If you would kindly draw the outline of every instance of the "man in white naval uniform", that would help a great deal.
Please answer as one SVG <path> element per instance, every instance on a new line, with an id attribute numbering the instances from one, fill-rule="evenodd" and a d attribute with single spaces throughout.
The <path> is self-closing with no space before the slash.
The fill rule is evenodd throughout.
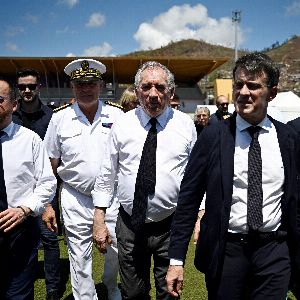
<path id="1" fill-rule="evenodd" d="M 92 275 L 92 252 L 93 240 L 92 236 L 94 207 L 91 194 L 96 176 L 99 172 L 104 152 L 112 125 L 117 117 L 124 112 L 112 103 L 105 101 L 100 101 L 99 98 L 103 82 L 101 75 L 106 71 L 106 67 L 101 63 L 92 59 L 79 59 L 71 62 L 65 68 L 65 73 L 70 76 L 71 85 L 75 98 L 75 103 L 59 110 L 54 114 L 49 124 L 44 141 L 49 154 L 53 169 L 63 181 L 61 196 L 61 204 L 69 255 L 73 295 L 75 299 L 84 300 L 98 299 Z M 118 263 L 115 232 L 115 224 L 118 211 L 118 201 L 113 201 L 113 208 L 108 211 L 108 218 L 112 243 L 105 255 L 105 263 L 103 281 L 108 290 L 108 299 L 113 300 L 121 299 L 120 292 L 117 286 Z M 49 213 L 48 222 L 48 228 L 53 228 L 52 219 Z M 47 222 L 47 213 L 44 218 Z"/>

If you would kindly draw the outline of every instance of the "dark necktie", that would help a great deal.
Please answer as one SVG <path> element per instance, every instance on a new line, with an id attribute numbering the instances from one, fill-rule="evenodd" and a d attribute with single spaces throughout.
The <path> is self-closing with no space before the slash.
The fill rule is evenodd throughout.
<path id="1" fill-rule="evenodd" d="M 0 131 L 0 211 L 3 211 L 8 208 L 7 199 L 6 189 L 4 175 L 3 165 L 2 150 L 2 136 L 6 134 L 2 131 Z"/>
<path id="2" fill-rule="evenodd" d="M 262 128 L 258 126 L 256 127 L 252 126 L 247 129 L 251 136 L 252 140 L 249 148 L 248 159 L 248 185 L 247 208 L 247 223 L 250 230 L 258 230 L 258 228 L 262 226 L 263 222 L 262 205 L 263 200 L 262 179 L 262 167 L 261 150 L 260 145 L 258 139 L 259 132 Z"/>
<path id="3" fill-rule="evenodd" d="M 151 127 L 148 133 L 143 149 L 139 167 L 136 180 L 131 221 L 135 232 L 141 231 L 145 222 L 147 207 L 148 194 L 149 195 L 155 194 L 156 176 L 156 157 L 157 139 L 156 118 L 151 118 L 150 121 Z"/>

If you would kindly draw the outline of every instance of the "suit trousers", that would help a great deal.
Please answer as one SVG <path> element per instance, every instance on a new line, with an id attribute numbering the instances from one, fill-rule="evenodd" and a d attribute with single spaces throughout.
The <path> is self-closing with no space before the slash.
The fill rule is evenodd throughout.
<path id="1" fill-rule="evenodd" d="M 38 221 L 36 217 L 28 217 L 23 223 L 19 225 L 9 233 L 0 233 L 0 293 L 0 299 L 11 300 L 34 300 L 34 282 L 36 278 L 38 259 L 38 253 L 37 249 L 39 240 L 39 232 Z"/>
<path id="2" fill-rule="evenodd" d="M 132 227 L 130 217 L 120 205 L 120 210 L 116 227 L 116 232 L 118 243 L 118 250 L 121 285 L 122 300 L 143 300 L 150 299 L 149 293 L 151 288 L 150 281 L 151 255 L 153 256 L 154 268 L 153 267 L 156 290 L 156 300 L 176 299 L 167 294 L 166 282 L 165 278 L 169 264 L 168 250 L 171 224 L 173 215 L 162 221 L 151 224 L 146 224 L 144 230 L 139 234 L 135 234 Z"/>
<path id="3" fill-rule="evenodd" d="M 257 241 L 253 241 L 249 242 L 241 240 L 242 241 L 227 241 L 223 266 L 219 279 L 212 280 L 206 275 L 206 281 L 208 292 L 208 300 L 243 300 L 247 299 L 260 300 L 285 300 L 287 294 L 291 270 L 291 266 L 289 252 L 286 240 L 275 240 L 261 244 Z"/>
<path id="4" fill-rule="evenodd" d="M 60 252 L 58 240 L 56 233 L 50 231 L 44 223 L 41 216 L 39 216 L 39 222 L 40 230 L 41 242 L 43 246 L 44 256 L 44 267 L 46 288 L 47 294 L 53 291 L 59 291 L 60 285 Z M 58 208 L 58 201 L 55 196 L 51 203 L 53 208 L 56 213 L 57 223 L 60 224 L 60 219 Z"/>
<path id="5" fill-rule="evenodd" d="M 61 206 L 68 249 L 73 296 L 75 300 L 96 300 L 98 299 L 92 274 L 92 254 L 93 248 L 92 231 L 93 225 L 94 207 L 92 198 L 81 193 L 64 183 L 61 194 Z M 117 248 L 117 241 L 114 233 L 115 229 L 116 219 L 110 218 L 107 224 L 113 243 L 113 244 L 104 256 L 105 260 L 105 264 L 103 277 L 103 282 L 108 289 L 112 289 L 117 288 L 118 262 Z M 112 209 L 117 211 L 118 207 L 113 207 L 107 210 L 108 217 Z"/>

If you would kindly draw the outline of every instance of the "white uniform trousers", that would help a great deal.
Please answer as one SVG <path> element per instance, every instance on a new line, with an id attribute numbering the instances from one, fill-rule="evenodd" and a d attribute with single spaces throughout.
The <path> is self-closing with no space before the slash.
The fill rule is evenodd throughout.
<path id="1" fill-rule="evenodd" d="M 73 295 L 75 300 L 96 300 L 98 299 L 92 274 L 92 252 L 93 246 L 92 235 L 94 208 L 93 202 L 91 197 L 81 194 L 64 182 L 61 194 L 61 205 L 69 256 L 70 266 L 71 280 Z M 114 204 L 106 213 L 108 217 L 107 224 L 113 243 L 105 255 L 104 272 L 102 278 L 103 282 L 108 289 L 112 289 L 117 288 L 118 260 L 117 251 L 117 242 L 115 232 L 115 228 L 117 217 L 118 207 L 118 203 L 114 201 Z"/>

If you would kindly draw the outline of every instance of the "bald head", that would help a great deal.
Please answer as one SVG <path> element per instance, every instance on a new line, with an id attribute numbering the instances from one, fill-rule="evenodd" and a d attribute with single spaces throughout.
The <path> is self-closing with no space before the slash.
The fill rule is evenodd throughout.
<path id="1" fill-rule="evenodd" d="M 228 109 L 229 101 L 227 97 L 223 95 L 221 95 L 217 97 L 216 102 L 217 109 L 220 115 L 224 115 L 228 114 Z"/>

